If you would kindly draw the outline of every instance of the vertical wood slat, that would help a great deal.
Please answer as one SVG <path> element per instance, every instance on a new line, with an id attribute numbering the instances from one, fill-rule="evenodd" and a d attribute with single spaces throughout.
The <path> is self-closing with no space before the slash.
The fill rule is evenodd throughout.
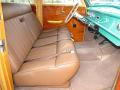
<path id="1" fill-rule="evenodd" d="M 42 26 L 43 26 L 43 0 L 35 0 L 36 8 L 36 14 Z"/>
<path id="2" fill-rule="evenodd" d="M 12 75 L 9 62 L 8 59 L 8 52 L 7 47 L 5 44 L 5 51 L 4 52 L 0 52 L 0 82 L 1 86 L 0 84 L 1 87 L 0 88 L 3 90 L 14 90 L 13 85 Z M 0 40 L 4 40 L 6 44 L 6 37 L 5 34 L 4 22 L 2 9 L 1 0 L 0 1 Z"/>

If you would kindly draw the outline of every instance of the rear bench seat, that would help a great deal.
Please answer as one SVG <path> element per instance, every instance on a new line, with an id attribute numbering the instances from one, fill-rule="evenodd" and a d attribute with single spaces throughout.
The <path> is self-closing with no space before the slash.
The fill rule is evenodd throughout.
<path id="1" fill-rule="evenodd" d="M 30 6 L 21 4 L 5 4 L 4 2 L 3 7 L 3 11 L 5 22 L 5 26 L 7 41 L 8 50 L 9 58 L 12 70 L 14 81 L 14 83 L 18 86 L 35 86 L 39 85 L 54 86 L 61 86 L 68 85 L 70 80 L 75 74 L 78 70 L 80 65 L 80 62 L 77 55 L 75 50 L 74 45 L 70 38 L 70 34 L 67 28 L 63 27 L 59 29 L 51 30 L 47 31 L 43 31 L 38 20 L 32 11 Z"/>

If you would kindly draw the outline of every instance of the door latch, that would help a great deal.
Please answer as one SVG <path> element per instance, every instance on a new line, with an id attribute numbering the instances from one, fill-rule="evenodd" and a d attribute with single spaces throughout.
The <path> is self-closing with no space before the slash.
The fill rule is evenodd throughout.
<path id="1" fill-rule="evenodd" d="M 2 52 L 2 54 L 5 50 L 5 41 L 4 40 L 0 40 L 0 52 Z"/>

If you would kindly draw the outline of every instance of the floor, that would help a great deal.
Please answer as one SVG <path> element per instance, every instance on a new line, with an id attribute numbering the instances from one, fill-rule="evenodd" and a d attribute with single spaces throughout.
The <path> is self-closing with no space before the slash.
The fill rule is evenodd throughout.
<path id="1" fill-rule="evenodd" d="M 105 43 L 104 45 L 99 45 L 99 43 L 105 38 L 101 38 L 101 37 L 97 40 L 87 40 L 86 38 L 86 42 L 80 43 L 75 43 L 75 46 L 77 50 L 79 58 L 80 58 L 80 65 L 81 65 L 79 70 L 75 77 L 71 80 L 71 86 L 68 88 L 50 88 L 32 87 L 17 87 L 16 90 L 111 90 L 113 85 L 118 68 L 120 65 L 120 59 L 119 61 L 120 56 L 120 52 L 119 48 L 114 47 L 113 45 L 109 43 Z M 88 39 L 90 39 L 89 37 Z"/>

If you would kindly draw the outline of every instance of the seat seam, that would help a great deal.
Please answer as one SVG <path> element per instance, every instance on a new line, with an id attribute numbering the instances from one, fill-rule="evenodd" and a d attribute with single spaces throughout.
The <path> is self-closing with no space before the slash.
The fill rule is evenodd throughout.
<path id="1" fill-rule="evenodd" d="M 18 73 L 15 74 L 19 73 L 23 74 L 21 73 L 27 73 L 38 70 L 38 71 L 43 71 L 41 70 L 40 69 L 45 68 L 47 67 L 41 67 L 43 68 L 39 67 L 36 69 L 23 71 L 16 72 Z M 77 63 L 79 63 L 79 61 L 73 61 L 75 62 L 71 62 L 66 64 L 59 65 L 55 65 L 54 69 L 55 68 L 57 68 L 61 66 L 71 65 Z M 48 66 L 46 70 L 48 70 L 48 67 L 50 70 L 50 66 L 49 68 Z M 52 68 L 52 67 L 51 66 L 51 68 Z M 44 71 L 45 71 L 45 70 L 44 69 Z M 39 68 L 39 69 L 38 69 L 38 68 Z"/>

